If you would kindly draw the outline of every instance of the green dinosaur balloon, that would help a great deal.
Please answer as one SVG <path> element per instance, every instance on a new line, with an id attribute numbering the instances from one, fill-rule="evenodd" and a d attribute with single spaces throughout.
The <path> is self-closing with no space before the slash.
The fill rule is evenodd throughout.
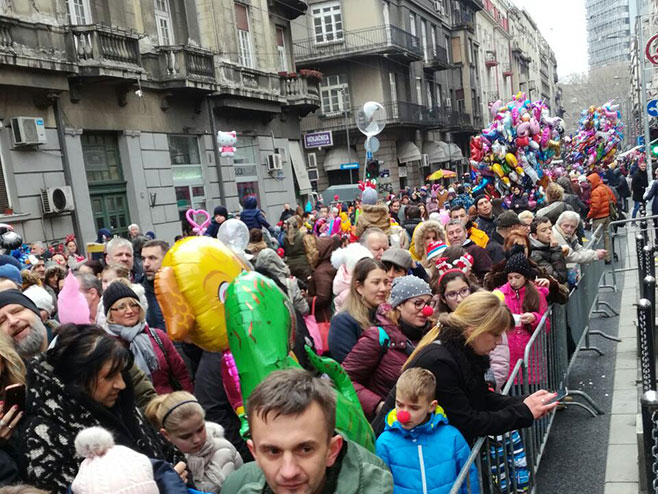
<path id="1" fill-rule="evenodd" d="M 238 370 L 242 396 L 245 404 L 253 389 L 273 371 L 301 367 L 297 361 L 291 356 L 290 351 L 294 337 L 291 302 L 276 285 L 273 281 L 256 272 L 242 272 L 227 288 L 225 301 L 227 328 L 229 346 Z M 306 350 L 312 364 L 320 373 L 325 374 L 332 380 L 337 396 L 336 428 L 347 437 L 374 452 L 374 433 L 363 412 L 356 393 L 350 380 L 342 367 L 332 359 L 317 356 L 308 346 Z"/>

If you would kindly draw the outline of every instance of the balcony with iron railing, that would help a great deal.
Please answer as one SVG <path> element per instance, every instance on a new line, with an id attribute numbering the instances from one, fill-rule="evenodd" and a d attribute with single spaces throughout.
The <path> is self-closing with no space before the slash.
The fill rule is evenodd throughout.
<path id="1" fill-rule="evenodd" d="M 319 86 L 322 78 L 322 74 L 316 71 L 306 71 L 303 69 L 296 74 L 281 74 L 281 93 L 287 100 L 288 106 L 296 110 L 299 114 L 303 116 L 318 109 L 320 105 L 320 91 Z"/>
<path id="2" fill-rule="evenodd" d="M 84 76 L 100 76 L 135 79 L 136 75 L 144 72 L 142 64 L 139 46 L 139 35 L 132 31 L 127 31 L 98 24 L 69 26 L 69 49 L 71 53 L 71 57 L 79 67 L 79 75 Z"/>
<path id="3" fill-rule="evenodd" d="M 400 101 L 383 103 L 386 113 L 386 125 L 392 125 L 431 128 L 442 128 L 459 129 L 471 126 L 470 115 L 454 111 L 447 107 L 426 106 L 408 102 Z M 345 111 L 339 111 L 326 115 L 319 110 L 302 119 L 300 129 L 304 132 L 327 130 L 338 130 L 345 129 L 346 119 Z M 346 111 L 349 128 L 356 128 L 355 117 L 360 107 L 356 106 Z"/>
<path id="4" fill-rule="evenodd" d="M 300 0 L 268 0 L 268 9 L 271 14 L 280 15 L 286 19 L 293 20 L 304 14 L 308 7 L 306 1 Z"/>
<path id="5" fill-rule="evenodd" d="M 453 25 L 453 29 L 458 30 L 467 30 L 474 34 L 476 33 L 476 29 L 475 16 L 471 12 L 465 11 L 453 11 L 452 20 Z"/>
<path id="6" fill-rule="evenodd" d="M 297 66 L 302 66 L 332 59 L 370 55 L 386 55 L 394 59 L 408 61 L 418 61 L 423 59 L 423 51 L 418 37 L 411 34 L 395 26 L 380 26 L 352 31 L 343 31 L 337 34 L 335 40 L 319 43 L 315 37 L 293 42 L 295 59 Z"/>
<path id="7" fill-rule="evenodd" d="M 158 81 L 164 88 L 192 88 L 210 91 L 214 89 L 216 83 L 214 59 L 214 52 L 207 50 L 187 45 L 156 46 L 155 52 L 142 54 L 142 60 L 151 80 Z"/>
<path id="8" fill-rule="evenodd" d="M 448 53 L 445 47 L 439 45 L 436 45 L 428 47 L 429 53 L 428 59 L 424 61 L 424 66 L 429 69 L 439 70 L 443 70 L 448 69 L 451 67 L 448 56 Z"/>

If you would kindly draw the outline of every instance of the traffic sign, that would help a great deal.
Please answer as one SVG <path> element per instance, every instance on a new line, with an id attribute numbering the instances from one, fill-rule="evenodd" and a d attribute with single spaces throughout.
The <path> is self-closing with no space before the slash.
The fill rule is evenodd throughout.
<path id="1" fill-rule="evenodd" d="M 647 112 L 649 116 L 654 117 L 658 117 L 658 100 L 652 100 L 647 103 Z"/>
<path id="2" fill-rule="evenodd" d="M 655 34 L 650 38 L 645 47 L 645 54 L 648 60 L 654 65 L 658 65 L 658 34 Z"/>
<path id="3" fill-rule="evenodd" d="M 349 163 L 341 164 L 340 167 L 341 170 L 347 170 L 358 169 L 359 167 L 359 163 L 357 162 L 351 162 L 353 163 Z"/>

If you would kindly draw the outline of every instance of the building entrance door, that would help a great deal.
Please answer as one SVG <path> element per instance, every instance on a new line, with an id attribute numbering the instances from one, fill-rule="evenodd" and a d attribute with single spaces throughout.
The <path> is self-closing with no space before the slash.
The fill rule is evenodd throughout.
<path id="1" fill-rule="evenodd" d="M 107 227 L 113 235 L 127 236 L 130 218 L 126 194 L 126 183 L 124 179 L 121 164 L 116 133 L 92 132 L 84 132 L 81 139 L 86 173 L 96 230 Z"/>

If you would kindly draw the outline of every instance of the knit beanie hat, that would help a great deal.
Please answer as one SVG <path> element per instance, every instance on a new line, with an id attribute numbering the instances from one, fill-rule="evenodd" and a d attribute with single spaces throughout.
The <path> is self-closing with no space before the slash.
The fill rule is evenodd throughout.
<path id="1" fill-rule="evenodd" d="M 398 306 L 402 303 L 412 298 L 424 295 L 432 295 L 431 289 L 428 283 L 416 276 L 408 275 L 393 280 L 393 286 L 391 292 L 391 306 L 394 308 Z"/>
<path id="2" fill-rule="evenodd" d="M 43 288 L 37 285 L 32 285 L 23 292 L 26 297 L 33 301 L 36 306 L 39 310 L 46 310 L 50 316 L 53 314 L 54 308 L 54 304 L 53 297 Z"/>
<path id="3" fill-rule="evenodd" d="M 8 305 L 15 304 L 20 305 L 34 312 L 36 315 L 40 317 L 40 312 L 37 308 L 33 301 L 27 297 L 22 293 L 18 290 L 9 289 L 9 290 L 0 291 L 0 308 Z"/>
<path id="4" fill-rule="evenodd" d="M 505 274 L 514 273 L 518 273 L 524 276 L 526 279 L 533 280 L 536 278 L 536 274 L 530 265 L 528 260 L 524 253 L 518 253 L 511 256 L 508 260 L 505 266 Z"/>
<path id="5" fill-rule="evenodd" d="M 72 494 L 160 494 L 154 478 L 152 464 L 148 457 L 124 446 L 115 445 L 112 435 L 105 429 L 101 427 L 93 427 L 82 430 L 76 437 L 75 445 L 78 455 L 85 457 L 74 480 L 71 485 Z"/>
<path id="6" fill-rule="evenodd" d="M 123 298 L 133 298 L 140 304 L 140 300 L 137 294 L 128 286 L 120 282 L 113 282 L 108 285 L 103 294 L 103 305 L 106 316 L 110 309 L 115 302 Z"/>
<path id="7" fill-rule="evenodd" d="M 376 189 L 369 187 L 365 187 L 365 190 L 363 190 L 361 198 L 363 204 L 371 205 L 375 205 L 377 203 L 378 197 Z"/>
<path id="8" fill-rule="evenodd" d="M 427 250 L 427 260 L 430 260 L 440 256 L 447 247 L 445 243 L 441 241 L 433 241 L 428 244 Z"/>
<path id="9" fill-rule="evenodd" d="M 19 287 L 22 286 L 22 277 L 19 269 L 11 264 L 5 264 L 0 266 L 0 278 L 5 278 L 9 279 L 18 285 Z"/>

